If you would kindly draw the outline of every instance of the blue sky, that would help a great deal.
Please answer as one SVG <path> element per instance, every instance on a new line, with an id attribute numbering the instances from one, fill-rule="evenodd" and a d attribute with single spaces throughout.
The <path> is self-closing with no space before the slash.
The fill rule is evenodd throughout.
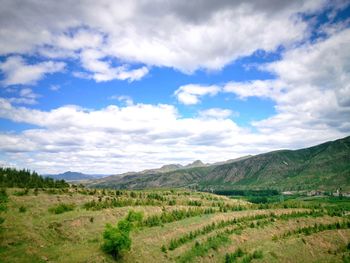
<path id="1" fill-rule="evenodd" d="M 99 1 L 82 4 L 67 0 L 61 2 L 49 1 L 42 3 L 27 0 L 25 4 L 14 1 L 3 1 L 0 21 L 0 165 L 34 169 L 42 173 L 55 173 L 71 170 L 89 173 L 111 174 L 157 167 L 169 163 L 185 164 L 199 159 L 210 163 L 283 148 L 296 149 L 347 136 L 350 132 L 350 28 L 350 1 L 275 1 L 263 0 L 258 2 L 232 1 L 199 1 L 195 3 L 159 1 Z"/>

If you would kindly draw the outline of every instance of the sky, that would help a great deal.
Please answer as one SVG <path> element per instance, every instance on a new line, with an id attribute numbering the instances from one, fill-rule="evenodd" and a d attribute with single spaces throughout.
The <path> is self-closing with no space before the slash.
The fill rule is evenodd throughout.
<path id="1" fill-rule="evenodd" d="M 210 163 L 281 149 L 299 149 L 350 135 L 350 0 L 319 0 L 291 1 L 269 0 L 250 1 L 236 0 L 213 0 L 175 1 L 156 0 L 76 1 L 0 0 L 0 165 L 31 169 L 43 174 L 73 171 L 94 174 L 113 174 L 159 167 L 171 163 L 186 164 L 198 159 Z"/>

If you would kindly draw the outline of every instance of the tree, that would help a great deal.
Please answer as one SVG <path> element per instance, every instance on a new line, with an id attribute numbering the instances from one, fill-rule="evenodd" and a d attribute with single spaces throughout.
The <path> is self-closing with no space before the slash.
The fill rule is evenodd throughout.
<path id="1" fill-rule="evenodd" d="M 102 248 L 105 252 L 112 255 L 116 259 L 121 257 L 124 252 L 130 250 L 131 245 L 130 232 L 131 230 L 136 224 L 141 222 L 143 217 L 142 213 L 138 212 L 130 211 L 129 212 L 126 218 L 119 221 L 116 227 L 110 224 L 106 224 L 105 230 L 103 234 L 104 244 L 103 242 Z"/>
<path id="2" fill-rule="evenodd" d="M 113 225 L 107 224 L 104 233 L 103 232 L 104 243 L 102 247 L 105 252 L 112 255 L 115 258 L 119 258 L 121 257 L 123 252 L 129 250 L 131 246 L 131 240 L 129 236 L 130 230 L 131 229 L 130 224 L 127 220 L 121 220 L 116 227 L 111 226 Z"/>

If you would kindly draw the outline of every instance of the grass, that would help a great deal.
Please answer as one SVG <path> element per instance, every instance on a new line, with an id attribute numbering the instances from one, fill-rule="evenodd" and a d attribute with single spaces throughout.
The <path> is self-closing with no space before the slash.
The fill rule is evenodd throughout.
<path id="1" fill-rule="evenodd" d="M 127 217 L 130 210 L 143 213 L 145 219 L 154 217 L 163 218 L 161 223 L 151 227 L 146 224 L 141 224 L 129 234 L 132 242 L 131 249 L 123 255 L 122 262 L 225 262 L 226 254 L 232 254 L 240 247 L 245 254 L 237 258 L 241 262 L 259 261 L 264 262 L 307 262 L 311 260 L 323 262 L 341 262 L 349 256 L 350 229 L 340 227 L 323 231 L 310 231 L 310 235 L 294 234 L 284 238 L 279 238 L 286 233 L 308 228 L 331 225 L 348 220 L 350 210 L 348 200 L 322 199 L 297 199 L 271 204 L 265 209 L 241 200 L 237 200 L 211 194 L 178 189 L 135 191 L 124 191 L 71 188 L 50 191 L 39 189 L 35 191 L 31 189 L 24 195 L 17 194 L 21 189 L 6 189 L 6 209 L 2 211 L 0 217 L 4 218 L 0 238 L 0 262 L 115 262 L 112 257 L 105 254 L 101 249 L 103 232 L 107 223 L 114 225 L 120 220 Z M 115 197 L 133 200 L 133 206 L 109 207 L 99 210 L 84 208 L 84 204 L 100 198 L 101 202 Z M 172 240 L 179 240 L 186 236 L 186 241 L 172 250 L 168 248 Z M 154 200 L 156 205 L 135 205 L 136 200 Z M 283 205 L 287 202 L 297 202 L 295 208 Z M 214 209 L 216 213 L 204 213 L 205 209 Z M 262 251 L 263 257 L 259 257 L 256 251 Z M 276 241 L 271 240 L 273 236 L 279 237 Z M 191 210 L 200 212 L 185 214 Z M 230 209 L 241 206 L 240 210 Z M 216 226 L 208 229 L 209 225 Z M 192 238 L 188 237 L 192 231 Z M 232 222 L 226 224 L 221 222 Z"/>

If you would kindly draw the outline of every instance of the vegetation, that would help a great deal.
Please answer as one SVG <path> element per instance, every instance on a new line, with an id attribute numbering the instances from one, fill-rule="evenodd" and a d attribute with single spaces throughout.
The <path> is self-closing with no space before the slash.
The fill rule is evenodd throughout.
<path id="1" fill-rule="evenodd" d="M 346 229 L 350 228 L 350 221 L 345 221 L 341 222 L 338 222 L 330 224 L 318 224 L 316 223 L 312 226 L 298 228 L 295 230 L 286 232 L 282 237 L 284 238 L 288 237 L 292 235 L 299 234 L 309 235 L 320 232 L 328 230 Z"/>
<path id="2" fill-rule="evenodd" d="M 233 253 L 227 253 L 225 256 L 225 263 L 232 263 L 237 262 L 238 258 L 242 258 L 241 262 L 244 263 L 248 263 L 252 261 L 254 259 L 259 259 L 263 258 L 263 254 L 262 251 L 258 250 L 255 250 L 255 251 L 251 253 L 247 253 L 245 252 L 240 248 L 239 248 Z"/>
<path id="3" fill-rule="evenodd" d="M 164 211 L 159 215 L 154 215 L 150 216 L 141 222 L 142 226 L 146 226 L 150 227 L 159 226 L 163 224 L 181 220 L 188 218 L 202 215 L 207 214 L 211 214 L 216 212 L 216 210 L 211 208 L 206 208 L 208 209 L 198 209 L 178 210 L 174 210 L 169 212 L 165 211 Z"/>
<path id="4" fill-rule="evenodd" d="M 119 221 L 116 226 L 113 227 L 111 224 L 106 224 L 105 229 L 103 235 L 104 242 L 102 246 L 103 251 L 112 255 L 116 259 L 120 258 L 124 252 L 130 250 L 131 244 L 130 232 L 135 224 L 142 220 L 142 214 L 132 211 L 130 211 L 126 218 Z"/>
<path id="5" fill-rule="evenodd" d="M 63 180 L 55 180 L 51 178 L 44 178 L 39 175 L 35 172 L 32 172 L 28 170 L 22 169 L 24 170 L 18 170 L 14 168 L 6 168 L 0 167 L 0 187 L 8 187 L 31 188 L 64 188 L 70 186 Z"/>
<path id="6" fill-rule="evenodd" d="M 7 207 L 8 197 L 7 193 L 5 189 L 0 189 L 0 230 L 1 230 L 1 225 L 4 223 L 5 219 L 5 218 L 1 216 L 1 214 L 7 210 Z"/>
<path id="7" fill-rule="evenodd" d="M 197 238 L 199 236 L 207 234 L 216 230 L 224 228 L 230 226 L 237 226 L 241 230 L 248 226 L 254 229 L 255 225 L 252 221 L 256 221 L 256 226 L 260 227 L 269 223 L 275 222 L 277 220 L 285 220 L 297 218 L 310 216 L 314 217 L 323 216 L 324 214 L 322 211 L 315 211 L 299 212 L 284 213 L 280 215 L 275 215 L 274 213 L 262 214 L 252 216 L 248 216 L 239 218 L 235 218 L 228 220 L 222 220 L 218 222 L 214 222 L 206 225 L 198 229 L 185 234 L 178 238 L 171 240 L 168 247 L 169 250 L 173 250 L 186 243 Z M 272 220 L 265 221 L 261 221 L 261 219 L 265 219 L 269 218 Z M 252 222 L 249 224 L 247 223 Z"/>
<path id="8" fill-rule="evenodd" d="M 241 248 L 237 248 L 235 252 L 231 253 L 226 253 L 225 258 L 225 263 L 233 263 L 237 261 L 237 259 L 242 257 L 245 253 Z"/>
<path id="9" fill-rule="evenodd" d="M 253 196 L 262 197 L 271 196 L 275 196 L 281 194 L 276 190 L 271 189 L 261 190 L 239 190 L 231 189 L 229 190 L 217 190 L 212 193 L 214 193 L 219 195 L 234 196 Z"/>
<path id="10" fill-rule="evenodd" d="M 230 242 L 230 240 L 227 234 L 225 233 L 220 233 L 212 237 L 209 237 L 206 241 L 202 243 L 196 242 L 194 246 L 188 251 L 183 255 L 180 257 L 178 261 L 183 263 L 188 262 L 192 262 L 195 257 L 203 256 L 207 254 L 209 250 L 216 250 L 221 246 Z"/>
<path id="11" fill-rule="evenodd" d="M 111 263 L 117 260 L 123 262 L 256 262 L 307 262 L 311 260 L 326 262 L 341 262 L 348 259 L 350 255 L 348 247 L 350 236 L 349 222 L 350 200 L 345 197 L 318 197 L 296 196 L 282 200 L 277 196 L 274 202 L 262 204 L 254 204 L 246 202 L 247 196 L 230 198 L 209 193 L 178 189 L 132 191 L 103 189 L 90 189 L 72 185 L 68 188 L 9 188 L 0 191 L 3 223 L 0 232 L 0 262 L 104 262 Z M 125 202 L 123 206 L 108 206 L 102 209 L 94 209 L 102 204 L 110 204 L 114 198 L 119 201 Z M 93 201 L 96 203 L 89 208 L 85 206 Z"/>
<path id="12" fill-rule="evenodd" d="M 75 207 L 75 205 L 73 204 L 69 204 L 61 203 L 57 205 L 49 208 L 49 212 L 56 214 L 61 214 L 69 211 L 73 211 Z"/>

